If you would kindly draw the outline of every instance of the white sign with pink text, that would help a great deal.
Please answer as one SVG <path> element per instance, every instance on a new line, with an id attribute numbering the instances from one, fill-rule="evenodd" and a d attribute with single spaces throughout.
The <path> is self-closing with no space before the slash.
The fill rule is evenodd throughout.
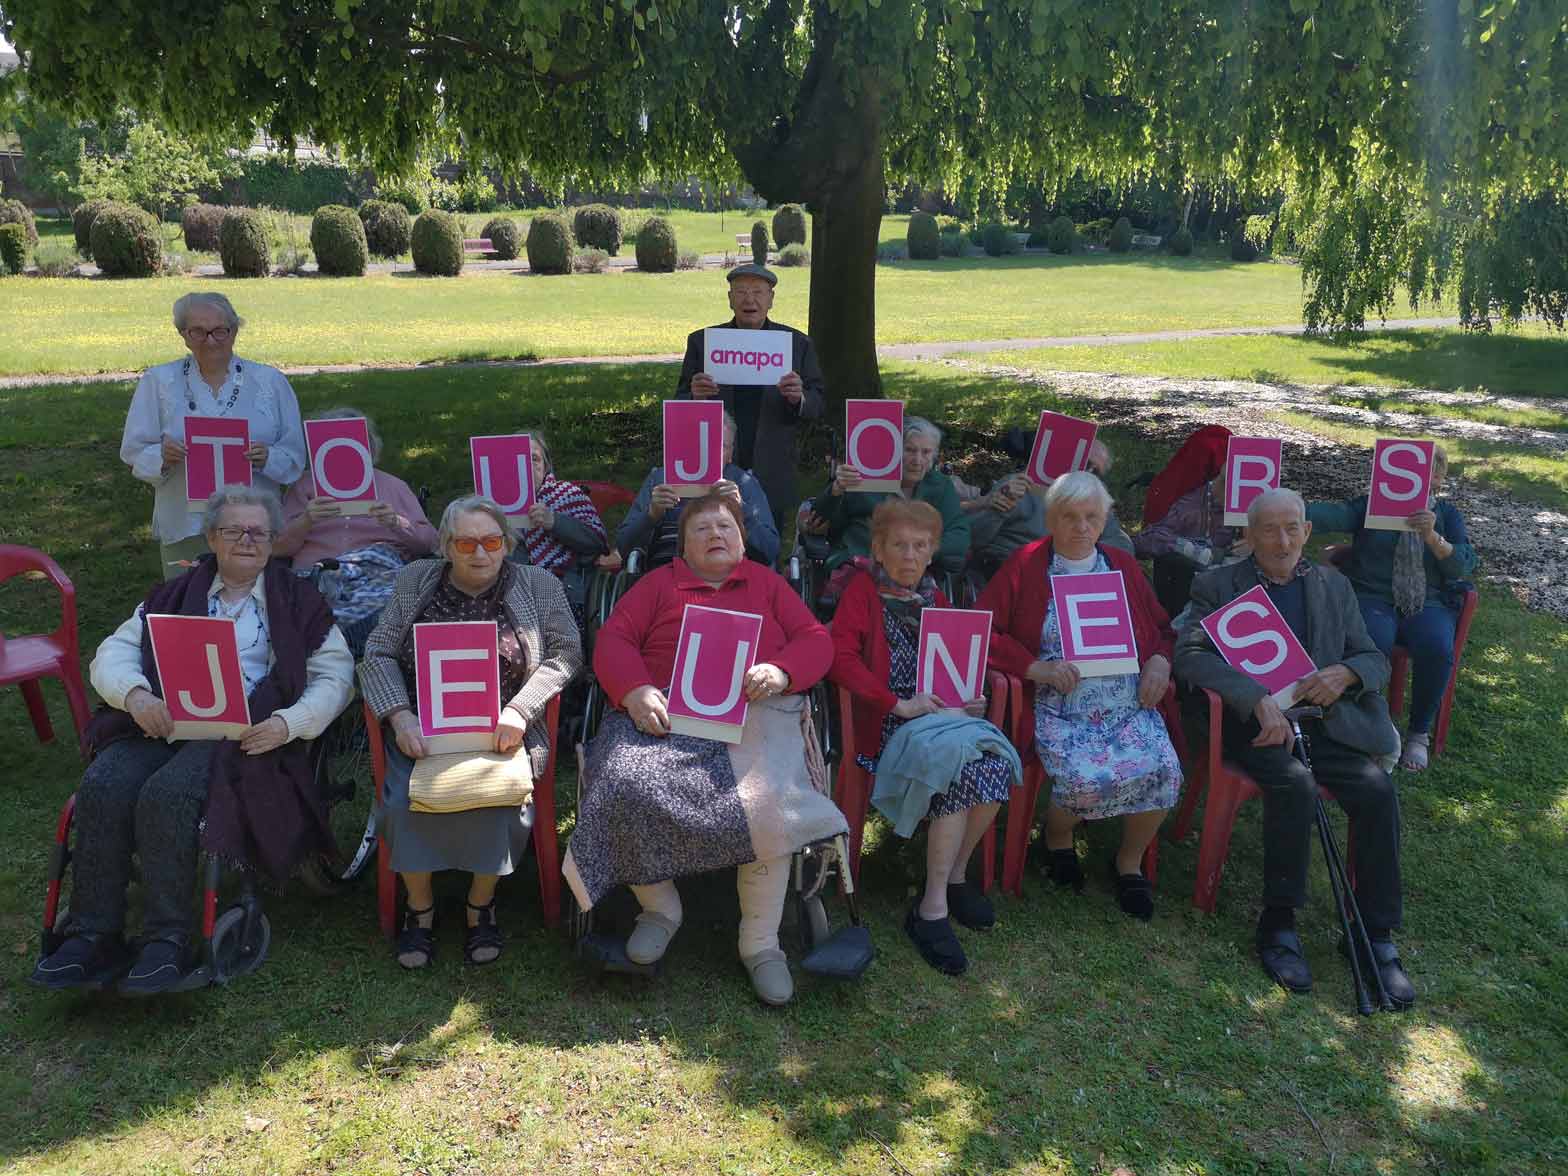
<path id="1" fill-rule="evenodd" d="M 922 610 L 917 650 L 916 693 L 935 694 L 946 707 L 959 707 L 983 695 L 993 615 L 989 610 L 979 610 L 927 607 Z"/>
<path id="2" fill-rule="evenodd" d="M 1072 663 L 1083 677 L 1136 673 L 1140 670 L 1133 625 L 1123 574 L 1119 571 L 1053 575 L 1050 582 L 1063 648 L 1063 660 Z"/>
<path id="3" fill-rule="evenodd" d="M 1431 492 L 1435 454 L 1435 442 L 1384 438 L 1375 440 L 1371 481 L 1364 524 L 1367 529 L 1410 531 L 1408 516 L 1428 509 Z"/>
<path id="4" fill-rule="evenodd" d="M 714 327 L 704 331 L 704 371 L 718 384 L 736 386 L 757 385 L 776 386 L 792 369 L 793 337 L 789 331 Z"/>
<path id="5" fill-rule="evenodd" d="M 1226 663 L 1261 684 L 1282 708 L 1293 705 L 1298 683 L 1317 668 L 1260 583 L 1203 619 L 1201 625 Z"/>
<path id="6" fill-rule="evenodd" d="M 671 732 L 736 744 L 741 742 L 749 704 L 744 689 L 745 675 L 756 662 L 763 620 L 760 615 L 688 604 L 684 609 L 668 698 L 667 710 Z"/>
<path id="7" fill-rule="evenodd" d="M 888 492 L 900 490 L 902 475 L 903 455 L 904 401 L 869 399 L 849 399 L 845 404 L 846 464 L 860 473 L 862 480 L 852 489 L 857 492 Z"/>

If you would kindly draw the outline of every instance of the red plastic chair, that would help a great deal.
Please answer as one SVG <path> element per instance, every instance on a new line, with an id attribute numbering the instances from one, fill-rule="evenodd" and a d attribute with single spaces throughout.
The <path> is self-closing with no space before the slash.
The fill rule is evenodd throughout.
<path id="1" fill-rule="evenodd" d="M 38 679 L 51 676 L 61 679 L 79 739 L 89 720 L 89 706 L 80 668 L 75 590 L 72 582 L 49 556 L 32 548 L 0 544 L 0 582 L 25 573 L 40 573 L 52 582 L 61 595 L 61 624 L 51 635 L 0 636 L 0 687 L 18 683 L 37 736 L 42 743 L 52 741 L 53 731 Z"/>
<path id="2" fill-rule="evenodd" d="M 1206 751 L 1199 763 L 1199 777 L 1191 781 L 1178 811 L 1171 835 L 1172 840 L 1183 840 L 1190 829 L 1198 798 L 1206 789 L 1207 794 L 1192 905 L 1208 913 L 1213 913 L 1237 815 L 1245 803 L 1262 795 L 1259 787 L 1242 769 L 1224 760 L 1222 746 L 1223 704 L 1217 692 L 1205 689 L 1209 708 Z M 1353 831 L 1351 841 L 1347 848 L 1346 868 L 1354 882 Z M 1325 788 L 1324 797 L 1332 796 Z"/>
<path id="3" fill-rule="evenodd" d="M 554 929 L 560 924 L 562 876 L 556 822 L 554 788 L 560 697 L 558 693 L 548 703 L 543 718 L 549 733 L 548 756 L 545 771 L 534 779 L 532 840 L 538 867 L 541 900 L 545 925 Z M 390 845 L 384 837 L 378 842 L 376 871 L 379 921 L 383 935 L 390 939 L 395 935 L 397 883 L 390 866 Z M 381 803 L 386 769 L 386 756 L 381 725 L 367 702 L 364 706 L 371 755 L 376 801 Z"/>
<path id="4" fill-rule="evenodd" d="M 849 826 L 848 849 L 852 874 L 858 883 L 863 832 L 873 788 L 873 775 L 856 763 L 857 749 L 855 739 L 855 700 L 851 694 L 835 685 L 841 732 L 842 752 L 835 785 L 835 802 L 843 813 Z M 1008 678 L 992 671 L 987 682 L 992 693 L 987 719 L 1005 731 L 1008 700 Z M 981 844 L 981 884 L 983 892 L 989 892 L 995 881 L 995 823 L 984 834 Z"/>
<path id="5" fill-rule="evenodd" d="M 1448 735 L 1458 675 L 1471 624 L 1479 602 L 1478 592 L 1472 587 L 1466 593 L 1457 621 L 1451 670 L 1440 704 L 1430 743 L 1430 757 L 1434 758 L 1445 749 Z M 1388 701 L 1391 714 L 1397 716 L 1403 711 L 1406 685 L 1411 673 L 1411 657 L 1407 647 L 1395 645 L 1390 656 L 1391 672 Z M 1334 545 L 1324 549 L 1325 560 L 1337 567 L 1342 567 L 1350 555 L 1350 545 Z"/>
<path id="6" fill-rule="evenodd" d="M 584 481 L 577 483 L 587 495 L 601 518 L 612 508 L 618 506 L 630 507 L 634 502 L 636 496 L 634 491 L 614 483 L 595 481 Z"/>
<path id="7" fill-rule="evenodd" d="M 1026 708 L 1027 691 L 1018 679 L 1007 676 L 1009 709 L 1005 728 L 1024 763 L 1023 781 L 1013 787 L 1008 804 L 1007 837 L 1004 854 L 1002 886 L 1004 892 L 1021 899 L 1029 838 L 1035 823 L 1035 811 L 1046 781 L 1045 771 L 1033 749 L 1033 732 L 1025 729 L 1024 724 L 1033 722 L 1033 716 Z M 1157 878 L 1159 836 L 1150 839 L 1142 861 L 1142 869 L 1152 886 Z M 1185 741 L 1178 729 L 1170 733 L 1179 758 L 1185 760 Z"/>

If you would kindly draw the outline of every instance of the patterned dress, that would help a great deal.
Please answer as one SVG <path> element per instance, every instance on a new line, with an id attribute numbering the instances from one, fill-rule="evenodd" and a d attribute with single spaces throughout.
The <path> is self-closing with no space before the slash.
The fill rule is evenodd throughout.
<path id="1" fill-rule="evenodd" d="M 1159 712 L 1138 705 L 1138 674 L 1084 677 L 1069 696 L 1043 686 L 1036 689 L 1035 728 L 1037 753 L 1052 782 L 1052 802 L 1087 820 L 1172 808 L 1178 798 L 1182 777 L 1179 761 Z M 1048 605 L 1039 655 L 1045 660 L 1062 658 L 1061 636 L 1054 604 Z M 1059 555 L 1052 556 L 1051 575 L 1111 571 L 1103 554 L 1096 552 L 1093 567 L 1073 567 Z"/>
<path id="2" fill-rule="evenodd" d="M 928 814 L 933 820 L 986 803 L 1002 803 L 1008 799 L 1012 782 L 1012 772 L 1006 761 L 993 754 L 986 753 L 964 767 L 957 781 L 950 784 L 945 793 L 933 796 Z M 883 611 L 883 625 L 890 652 L 890 689 L 901 699 L 912 697 L 915 692 L 918 651 L 918 618 L 913 631 L 898 619 L 896 604 L 888 602 Z M 883 720 L 878 755 L 884 749 L 893 733 L 907 721 L 890 712 Z M 869 771 L 876 772 L 876 761 L 862 754 L 857 757 L 857 762 Z"/>

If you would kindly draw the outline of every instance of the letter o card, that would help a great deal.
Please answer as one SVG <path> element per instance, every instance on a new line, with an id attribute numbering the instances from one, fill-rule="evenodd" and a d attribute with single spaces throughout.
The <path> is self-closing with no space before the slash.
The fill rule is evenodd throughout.
<path id="1" fill-rule="evenodd" d="M 1038 485 L 1047 485 L 1062 475 L 1088 468 L 1089 451 L 1097 431 L 1096 423 L 1050 411 L 1042 411 L 1038 428 L 1025 473 L 1029 480 Z"/>
<path id="2" fill-rule="evenodd" d="M 1298 683 L 1317 668 L 1261 584 L 1257 585 L 1201 620 L 1201 625 L 1227 664 L 1252 678 L 1265 688 L 1281 708 L 1293 705 Z"/>
<path id="3" fill-rule="evenodd" d="M 860 472 L 862 481 L 853 489 L 857 492 L 883 492 L 900 490 L 902 476 L 903 452 L 904 402 L 878 399 L 852 399 L 845 402 L 846 464 Z"/>
<path id="4" fill-rule="evenodd" d="M 966 702 L 983 696 L 993 614 L 989 611 L 929 607 L 922 610 L 918 643 L 916 692 L 935 694 L 947 707 L 962 707 Z"/>
<path id="5" fill-rule="evenodd" d="M 336 501 L 344 515 L 366 515 L 377 500 L 377 495 L 368 426 L 366 418 L 344 418 L 303 422 L 312 480 L 316 495 Z"/>
<path id="6" fill-rule="evenodd" d="M 1408 531 L 1408 515 L 1427 510 L 1432 486 L 1435 443 L 1430 441 L 1385 439 L 1375 440 L 1371 481 L 1364 525 L 1367 529 Z"/>
<path id="7" fill-rule="evenodd" d="M 717 399 L 701 400 L 676 400 L 663 402 L 663 446 L 664 480 L 680 497 L 696 497 L 704 494 L 723 477 L 724 405 Z"/>
<path id="8" fill-rule="evenodd" d="M 672 732 L 734 744 L 740 743 L 748 711 L 743 678 L 756 661 L 762 624 L 760 615 L 687 604 L 684 610 L 668 699 L 668 714 Z"/>
<path id="9" fill-rule="evenodd" d="M 739 386 L 757 385 L 774 386 L 792 369 L 793 337 L 789 332 L 757 329 L 719 328 L 706 328 L 704 335 L 704 370 L 717 384 Z"/>
<path id="10" fill-rule="evenodd" d="M 1282 440 L 1270 438 L 1233 436 L 1229 437 L 1224 474 L 1224 526 L 1246 526 L 1248 509 L 1253 500 L 1267 490 L 1279 488 L 1282 480 Z"/>
<path id="11" fill-rule="evenodd" d="M 531 439 L 528 434 L 472 436 L 470 442 L 474 486 L 477 493 L 490 498 L 497 503 L 508 518 L 519 518 L 527 515 L 534 501 L 535 492 L 531 454 Z"/>
<path id="12" fill-rule="evenodd" d="M 167 741 L 238 738 L 250 727 L 248 701 L 238 653 L 235 623 L 232 619 L 149 613 L 145 617 L 164 700 L 175 725 Z"/>
<path id="13" fill-rule="evenodd" d="M 1072 663 L 1084 677 L 1137 673 L 1140 669 L 1132 620 L 1123 576 L 1120 571 L 1051 576 L 1051 590 L 1063 646 L 1063 660 Z"/>
<path id="14" fill-rule="evenodd" d="M 250 445 L 249 422 L 242 418 L 187 416 L 183 422 L 183 442 L 186 448 L 185 465 L 186 488 L 190 509 L 199 510 L 216 490 L 227 485 L 252 486 L 253 468 L 244 453 Z"/>
<path id="15" fill-rule="evenodd" d="M 495 621 L 425 622 L 414 624 L 416 695 L 421 734 L 431 754 L 492 751 L 501 710 L 497 629 Z"/>

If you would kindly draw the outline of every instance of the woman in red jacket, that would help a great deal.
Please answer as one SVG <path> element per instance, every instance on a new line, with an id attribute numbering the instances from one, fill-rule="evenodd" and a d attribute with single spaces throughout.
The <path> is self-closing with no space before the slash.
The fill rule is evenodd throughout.
<path id="1" fill-rule="evenodd" d="M 1019 549 L 990 582 L 975 606 L 993 612 L 991 666 L 1024 680 L 1032 689 L 1034 721 L 1019 752 L 1028 755 L 1030 738 L 1052 785 L 1044 838 L 1052 858 L 1047 873 L 1057 884 L 1082 889 L 1083 874 L 1074 846 L 1074 829 L 1080 820 L 1122 816 L 1122 843 L 1112 863 L 1120 906 L 1127 914 L 1146 919 L 1153 913 L 1153 890 L 1141 869 L 1141 858 L 1179 792 L 1183 776 L 1171 732 L 1179 732 L 1179 718 L 1168 696 L 1174 635 L 1167 617 L 1133 556 L 1097 543 L 1112 503 L 1109 493 L 1095 475 L 1079 471 L 1056 480 L 1046 496 L 1048 537 Z M 1122 571 L 1132 616 L 1140 673 L 1086 677 L 1062 657 L 1062 640 L 1050 590 L 1052 575 Z M 1165 723 L 1155 710 L 1165 703 Z"/>
<path id="2" fill-rule="evenodd" d="M 588 910 L 615 886 L 629 883 L 643 909 L 625 948 L 630 960 L 649 964 L 661 958 L 682 920 L 682 905 L 673 878 L 737 865 L 741 918 L 738 950 L 760 999 L 783 1005 L 794 995 L 790 971 L 778 939 L 792 854 L 808 844 L 848 832 L 843 816 L 826 793 L 826 775 L 802 695 L 825 675 L 832 661 L 832 639 L 781 576 L 744 557 L 744 528 L 738 504 L 716 492 L 690 501 L 681 514 L 678 536 L 680 558 L 644 576 L 622 600 L 596 638 L 593 661 L 597 678 L 613 706 L 585 753 L 578 818 L 563 869 L 580 905 Z M 688 604 L 761 615 L 762 627 L 755 663 L 742 680 L 749 705 L 742 740 L 736 745 L 671 732 L 667 705 L 684 612 Z"/>
<path id="3" fill-rule="evenodd" d="M 830 679 L 856 697 L 856 745 L 882 752 L 895 732 L 908 721 L 945 709 L 936 695 L 915 693 L 921 609 L 950 606 L 927 570 L 942 534 L 942 516 L 926 502 L 889 498 L 876 506 L 871 522 L 872 571 L 856 571 L 846 586 L 832 624 L 834 659 Z M 953 976 L 964 971 L 968 963 L 948 917 L 971 929 L 989 929 L 996 919 L 989 899 L 966 877 L 969 860 L 1015 780 L 1015 769 L 1001 755 L 988 751 L 964 765 L 958 776 L 926 781 L 930 793 L 926 886 L 906 917 L 905 929 L 928 964 Z M 983 696 L 968 701 L 964 710 L 976 720 L 985 710 Z M 863 766 L 875 771 L 875 763 L 863 756 Z M 999 743 L 1006 737 L 991 727 Z"/>

